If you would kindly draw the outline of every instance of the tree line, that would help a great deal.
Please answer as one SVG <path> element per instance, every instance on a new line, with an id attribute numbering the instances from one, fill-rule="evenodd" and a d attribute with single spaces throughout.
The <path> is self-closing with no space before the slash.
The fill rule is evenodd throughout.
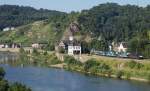
<path id="1" fill-rule="evenodd" d="M 149 5 L 146 7 L 141 7 L 134 5 L 126 5 L 122 6 L 115 3 L 109 3 L 105 4 L 101 4 L 92 8 L 89 10 L 83 10 L 78 18 L 78 22 L 81 27 L 81 32 L 83 33 L 87 33 L 93 37 L 95 39 L 96 39 L 94 47 L 95 46 L 99 46 L 99 43 L 96 43 L 97 41 L 106 41 L 104 42 L 108 44 L 107 45 L 113 42 L 117 43 L 120 42 L 128 42 L 129 50 L 127 51 L 132 52 L 141 53 L 147 57 L 150 57 L 149 55 L 150 53 L 150 33 L 149 35 L 150 27 L 150 19 L 149 21 L 150 15 L 150 5 Z M 105 48 L 100 48 L 103 49 Z"/>
<path id="2" fill-rule="evenodd" d="M 35 21 L 44 20 L 49 18 L 50 17 L 56 16 L 62 14 L 66 14 L 63 12 L 61 12 L 53 10 L 42 9 L 42 8 L 38 10 L 34 8 L 25 6 L 9 5 L 0 5 L 0 28 L 1 30 L 6 27 L 15 27 L 23 25 L 34 22 Z"/>

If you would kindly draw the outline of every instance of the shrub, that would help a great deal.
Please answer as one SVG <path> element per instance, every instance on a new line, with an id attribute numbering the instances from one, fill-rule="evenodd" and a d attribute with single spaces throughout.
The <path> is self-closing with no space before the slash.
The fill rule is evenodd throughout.
<path id="1" fill-rule="evenodd" d="M 19 83 L 16 83 L 9 85 L 8 81 L 4 79 L 5 73 L 4 69 L 2 68 L 0 68 L 0 78 L 1 76 L 0 83 L 0 91 L 31 91 L 31 89 L 26 87 L 26 86 Z"/>
<path id="2" fill-rule="evenodd" d="M 135 69 L 142 69 L 140 68 L 144 67 L 144 65 L 140 63 L 136 62 L 138 63 L 136 64 Z"/>
<path id="3" fill-rule="evenodd" d="M 33 54 L 38 55 L 39 53 L 37 49 L 33 48 Z"/>
<path id="4" fill-rule="evenodd" d="M 108 74 L 108 76 L 110 76 L 112 72 L 110 71 L 112 71 L 110 66 L 105 63 L 101 62 L 103 63 L 99 63 L 98 67 L 97 65 L 98 72 L 102 73 L 103 74 Z"/>
<path id="5" fill-rule="evenodd" d="M 150 72 L 147 77 L 148 82 L 150 83 Z"/>
<path id="6" fill-rule="evenodd" d="M 134 61 L 129 61 L 131 62 L 127 62 L 128 67 L 132 69 L 135 69 L 133 68 L 138 69 L 142 69 L 140 68 L 144 67 L 144 65 L 138 62 Z"/>
<path id="7" fill-rule="evenodd" d="M 19 53 L 25 53 L 25 51 L 22 47 L 19 49 Z"/>
<path id="8" fill-rule="evenodd" d="M 9 87 L 8 91 L 31 91 L 31 89 L 26 87 L 26 86 L 19 83 L 15 83 L 13 84 Z"/>
<path id="9" fill-rule="evenodd" d="M 46 51 L 44 51 L 43 55 L 48 55 L 48 52 Z"/>
<path id="10" fill-rule="evenodd" d="M 124 74 L 124 72 L 120 70 L 121 71 L 117 71 L 116 73 L 116 77 L 120 79 L 121 79 Z"/>
<path id="11" fill-rule="evenodd" d="M 126 79 L 130 79 L 131 77 L 131 73 L 129 72 L 128 72 L 124 73 L 124 74 L 126 78 Z"/>
<path id="12" fill-rule="evenodd" d="M 129 61 L 131 62 L 127 62 L 127 66 L 132 69 L 135 67 L 136 63 L 135 61 Z"/>
<path id="13" fill-rule="evenodd" d="M 81 62 L 76 60 L 74 57 L 70 56 L 65 56 L 64 58 L 64 62 L 69 65 L 82 65 L 82 63 Z"/>
<path id="14" fill-rule="evenodd" d="M 65 49 L 61 47 L 59 49 L 59 53 L 65 53 Z"/>
<path id="15" fill-rule="evenodd" d="M 5 72 L 3 68 L 1 66 L 0 69 L 0 79 L 3 79 L 5 75 Z"/>
<path id="16" fill-rule="evenodd" d="M 3 79 L 1 79 L 0 82 L 0 91 L 7 91 L 9 87 L 8 81 L 7 81 Z"/>
<path id="17" fill-rule="evenodd" d="M 50 64 L 54 64 L 52 65 L 56 64 L 60 64 L 62 62 L 56 58 L 53 59 L 50 61 Z"/>
<path id="18" fill-rule="evenodd" d="M 90 71 L 91 73 L 91 71 L 95 72 L 99 72 L 104 74 L 108 74 L 111 75 L 111 67 L 105 63 L 103 62 L 99 62 L 94 59 L 92 59 L 88 60 L 86 63 L 85 61 L 84 68 L 85 71 Z"/>
<path id="19" fill-rule="evenodd" d="M 84 70 L 87 71 L 91 68 L 95 66 L 99 66 L 99 64 L 95 59 L 91 59 L 87 61 L 84 63 Z"/>

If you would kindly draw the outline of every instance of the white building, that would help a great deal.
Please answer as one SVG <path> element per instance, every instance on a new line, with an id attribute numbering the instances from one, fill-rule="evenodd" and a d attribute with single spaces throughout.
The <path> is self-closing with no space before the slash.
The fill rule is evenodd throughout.
<path id="1" fill-rule="evenodd" d="M 77 43 L 76 44 L 72 36 L 69 37 L 68 50 L 68 55 L 72 55 L 79 54 L 81 55 L 81 45 Z"/>
<path id="2" fill-rule="evenodd" d="M 4 48 L 6 46 L 4 44 L 0 44 L 0 48 Z"/>
<path id="3" fill-rule="evenodd" d="M 8 27 L 6 28 L 4 28 L 3 31 L 9 31 L 11 29 Z"/>
<path id="4" fill-rule="evenodd" d="M 40 48 L 40 44 L 38 43 L 34 43 L 30 46 L 32 46 L 32 48 Z"/>
<path id="5" fill-rule="evenodd" d="M 121 42 L 118 47 L 118 52 L 127 52 L 128 46 L 126 42 Z"/>
<path id="6" fill-rule="evenodd" d="M 13 27 L 7 27 L 2 30 L 5 31 L 15 30 L 15 28 Z"/>

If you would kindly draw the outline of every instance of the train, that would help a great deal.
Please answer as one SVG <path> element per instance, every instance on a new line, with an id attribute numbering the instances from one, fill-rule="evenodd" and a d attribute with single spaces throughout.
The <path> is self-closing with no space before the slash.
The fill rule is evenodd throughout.
<path id="1" fill-rule="evenodd" d="M 93 54 L 101 56 L 111 57 L 124 58 L 137 59 L 144 59 L 143 55 L 139 53 L 131 53 L 123 52 L 121 53 L 113 51 L 94 51 Z"/>

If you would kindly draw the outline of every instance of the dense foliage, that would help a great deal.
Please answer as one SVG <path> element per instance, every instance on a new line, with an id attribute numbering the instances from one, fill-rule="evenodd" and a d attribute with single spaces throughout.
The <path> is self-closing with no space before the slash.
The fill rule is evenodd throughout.
<path id="1" fill-rule="evenodd" d="M 49 10 L 44 9 L 40 9 L 38 10 L 31 7 L 27 7 L 12 5 L 1 5 L 0 8 L 0 29 L 2 29 L 6 27 L 10 27 L 10 26 L 14 27 L 26 24 L 39 20 L 44 20 L 57 15 L 62 14 L 66 14 L 61 12 Z"/>
<path id="2" fill-rule="evenodd" d="M 123 42 L 128 42 L 128 51 L 132 53 L 140 54 L 147 58 L 150 58 L 150 19 L 149 21 L 150 15 L 150 6 L 145 7 L 141 7 L 133 5 L 126 5 L 122 6 L 114 3 L 108 3 L 106 4 L 101 4 L 92 8 L 88 10 L 84 10 L 80 13 L 78 12 L 72 12 L 68 14 L 55 11 L 52 11 L 40 9 L 41 10 L 36 10 L 30 7 L 25 7 L 13 6 L 5 5 L 1 6 L 0 11 L 1 11 L 0 16 L 0 27 L 4 27 L 6 25 L 1 25 L 1 23 L 9 25 L 10 24 L 16 24 L 16 22 L 25 22 L 26 24 L 33 21 L 34 20 L 39 20 L 48 19 L 48 20 L 36 22 L 32 24 L 28 24 L 28 25 L 17 28 L 15 31 L 1 32 L 0 33 L 0 40 L 3 44 L 3 42 L 11 43 L 9 42 L 21 43 L 24 45 L 30 46 L 33 43 L 43 43 L 43 42 L 47 44 L 48 45 L 42 49 L 49 50 L 54 50 L 55 43 L 56 44 L 58 44 L 61 39 L 65 39 L 68 36 L 69 32 L 69 26 L 72 22 L 76 22 L 80 31 L 78 33 L 74 33 L 75 38 L 81 42 L 82 50 L 83 53 L 90 53 L 91 49 L 94 49 L 104 51 L 108 51 L 108 45 L 112 44 L 112 42 L 116 43 Z M 8 17 L 12 16 L 16 18 L 13 19 L 4 19 L 6 18 L 1 19 L 4 16 Z M 17 17 L 25 17 L 28 19 L 21 19 Z M 33 19 L 36 17 L 40 18 L 41 19 Z M 13 13 L 17 11 L 18 13 Z M 25 24 L 23 23 L 18 23 L 21 24 Z"/>
<path id="3" fill-rule="evenodd" d="M 81 14 L 78 19 L 79 24 L 82 26 L 82 31 L 84 32 L 88 32 L 92 34 L 97 37 L 101 36 L 102 38 L 103 39 L 109 41 L 127 41 L 134 37 L 135 36 L 137 32 L 138 32 L 150 29 L 150 21 L 147 19 L 150 18 L 150 6 L 144 7 L 146 8 L 131 5 L 121 6 L 117 4 L 113 3 L 108 3 L 106 4 L 101 4 L 98 6 L 91 8 L 93 9 L 87 10 L 83 10 Z"/>
<path id="4" fill-rule="evenodd" d="M 0 83 L 0 91 L 31 91 L 31 89 L 26 87 L 26 86 L 19 83 L 17 83 L 9 84 L 7 80 L 4 79 L 5 73 L 4 69 L 0 67 L 0 78 L 1 76 Z"/>
<path id="5" fill-rule="evenodd" d="M 70 56 L 65 56 L 64 59 L 64 63 L 68 64 L 69 65 L 80 65 L 81 67 L 82 63 L 80 61 L 75 59 L 74 57 Z"/>
<path id="6" fill-rule="evenodd" d="M 70 59 L 69 60 L 69 62 L 67 61 L 66 64 L 67 62 L 67 67 L 65 67 L 66 69 L 82 72 L 91 74 L 96 75 L 111 77 L 114 77 L 122 79 L 122 78 L 129 79 L 133 78 L 137 78 L 137 80 L 140 79 L 144 79 L 148 81 L 150 81 L 150 70 L 149 72 L 150 68 L 150 62 L 146 61 L 140 62 L 132 60 L 125 61 L 119 60 L 110 59 L 112 60 L 108 59 L 110 58 L 106 59 L 90 59 L 83 63 L 81 64 L 83 65 L 78 65 L 75 60 L 76 59 L 74 59 L 70 57 L 66 60 Z M 71 61 L 72 60 L 74 61 Z"/>
<path id="7" fill-rule="evenodd" d="M 148 20 L 150 17 L 150 6 L 144 7 L 140 7 L 132 5 L 129 5 L 121 6 L 117 4 L 113 3 L 108 3 L 106 4 L 101 4 L 98 6 L 91 8 L 93 9 L 87 10 L 83 10 L 78 18 L 79 26 L 80 24 L 83 33 L 87 33 L 89 34 L 96 39 L 100 41 L 105 41 L 105 42 L 108 46 L 109 43 L 116 42 L 120 42 L 124 41 L 126 42 L 130 41 L 129 44 L 129 51 L 133 53 L 140 53 L 147 57 L 149 57 L 150 47 L 150 40 L 149 36 L 150 26 L 150 20 Z M 100 42 L 98 44 L 95 40 L 95 46 L 94 44 L 93 48 L 101 50 L 105 48 L 100 46 L 99 45 Z M 97 48 L 99 47 L 101 47 L 102 48 Z"/>

